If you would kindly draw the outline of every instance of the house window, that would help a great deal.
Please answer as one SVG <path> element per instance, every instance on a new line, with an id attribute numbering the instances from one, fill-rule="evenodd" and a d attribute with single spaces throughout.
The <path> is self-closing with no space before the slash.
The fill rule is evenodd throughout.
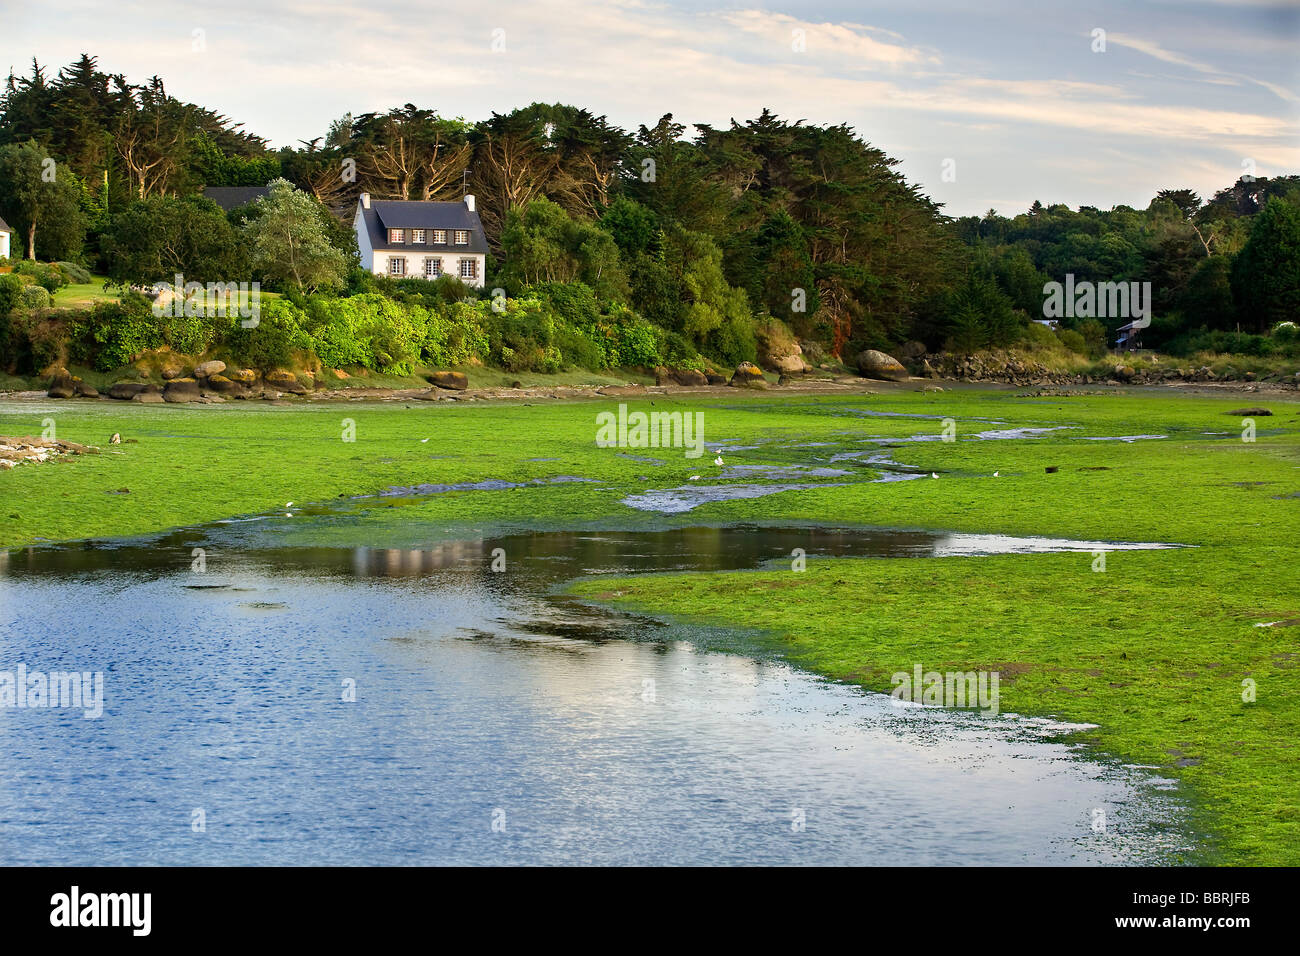
<path id="1" fill-rule="evenodd" d="M 389 242 L 396 244 L 405 242 L 403 229 L 389 229 Z"/>
<path id="2" fill-rule="evenodd" d="M 413 230 L 412 242 L 417 243 L 425 243 L 426 239 L 426 231 L 422 229 Z"/>
<path id="3" fill-rule="evenodd" d="M 441 276 L 441 259 L 437 258 L 426 258 L 424 261 L 424 273 L 426 278 L 435 279 Z"/>
<path id="4" fill-rule="evenodd" d="M 469 232 L 466 230 L 455 230 L 455 244 L 460 245 L 466 245 L 469 241 Z"/>
<path id="5" fill-rule="evenodd" d="M 446 230 L 436 229 L 432 231 L 433 235 L 432 242 L 436 244 L 446 245 L 447 241 L 447 234 Z"/>
<path id="6" fill-rule="evenodd" d="M 460 259 L 460 277 L 463 279 L 473 279 L 477 277 L 477 259 Z"/>
<path id="7" fill-rule="evenodd" d="M 406 261 L 405 257 L 390 257 L 388 260 L 388 274 L 395 276 L 402 276 L 406 275 Z"/>

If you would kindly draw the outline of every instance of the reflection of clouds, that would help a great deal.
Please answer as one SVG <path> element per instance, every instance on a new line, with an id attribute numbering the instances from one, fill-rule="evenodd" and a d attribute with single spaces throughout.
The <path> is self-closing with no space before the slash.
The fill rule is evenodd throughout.
<path id="1" fill-rule="evenodd" d="M 939 537 L 934 543 L 932 554 L 937 557 L 1066 552 L 1081 552 L 1129 550 L 1150 550 L 1178 548 L 1182 545 L 1165 543 L 1080 541 L 1068 539 L 1041 537 L 1023 537 L 989 534 L 954 533 Z"/>

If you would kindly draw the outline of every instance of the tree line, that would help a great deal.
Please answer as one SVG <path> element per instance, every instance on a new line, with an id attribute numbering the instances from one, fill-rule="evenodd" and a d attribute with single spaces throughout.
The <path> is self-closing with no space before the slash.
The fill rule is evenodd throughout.
<path id="1" fill-rule="evenodd" d="M 492 251 L 489 278 L 513 295 L 541 283 L 584 283 L 604 302 L 625 305 L 707 353 L 731 360 L 752 351 L 754 319 L 779 318 L 803 341 L 846 359 L 863 347 L 891 349 L 909 340 L 965 349 L 1014 345 L 1043 313 L 1043 285 L 1071 273 L 1080 281 L 1151 281 L 1156 301 L 1151 345 L 1218 329 L 1263 333 L 1300 310 L 1300 177 L 1244 178 L 1205 201 L 1187 188 L 1162 189 L 1146 208 L 1072 209 L 1035 202 L 1024 214 L 952 218 L 897 171 L 898 163 L 847 125 L 817 126 L 763 112 L 755 119 L 690 128 L 669 114 L 629 132 L 578 106 L 536 103 L 472 123 L 410 104 L 384 112 L 340 116 L 321 137 L 277 150 L 224 115 L 172 97 L 156 75 L 140 85 L 101 71 L 95 58 L 85 55 L 53 76 L 35 60 L 27 75 L 9 77 L 0 100 L 0 211 L 20 233 L 14 244 L 36 258 L 78 260 L 124 281 L 149 279 L 168 255 L 199 260 L 186 274 L 259 266 L 273 282 L 305 284 L 275 265 L 275 244 L 253 250 L 255 212 L 220 228 L 220 213 L 193 198 L 206 186 L 262 186 L 281 178 L 315 202 L 325 238 L 342 255 L 351 254 L 350 217 L 361 191 L 380 199 L 450 200 L 474 193 Z M 317 259 L 328 264 L 311 288 L 337 288 L 334 259 L 312 242 Z M 52 158 L 61 172 L 52 183 L 41 176 Z M 1103 343 L 1120 321 L 1109 321 L 1099 334 Z M 315 216 L 299 204 L 300 221 Z"/>

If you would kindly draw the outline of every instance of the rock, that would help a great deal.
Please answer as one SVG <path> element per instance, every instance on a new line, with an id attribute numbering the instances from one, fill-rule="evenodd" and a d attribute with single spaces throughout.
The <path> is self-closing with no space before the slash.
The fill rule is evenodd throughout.
<path id="1" fill-rule="evenodd" d="M 1114 368 L 1114 374 L 1115 378 L 1123 382 L 1127 382 L 1132 381 L 1136 373 L 1132 367 L 1125 365 L 1116 365 Z"/>
<path id="2" fill-rule="evenodd" d="M 1234 416 L 1273 416 L 1271 410 L 1263 407 L 1250 407 L 1233 410 L 1225 413 Z"/>
<path id="3" fill-rule="evenodd" d="M 77 378 L 75 386 L 75 393 L 77 397 L 96 398 L 99 396 L 97 389 L 81 380 Z"/>
<path id="4" fill-rule="evenodd" d="M 251 386 L 257 381 L 257 372 L 251 369 L 230 370 L 226 377 L 232 381 L 247 386 Z"/>
<path id="5" fill-rule="evenodd" d="M 166 402 L 173 403 L 181 403 L 198 401 L 202 398 L 197 380 L 193 378 L 178 378 L 170 381 L 164 388 L 163 397 Z"/>
<path id="6" fill-rule="evenodd" d="M 226 369 L 226 365 L 223 361 L 217 360 L 211 360 L 197 365 L 194 370 L 194 376 L 198 378 L 206 378 L 215 374 L 222 374 Z"/>
<path id="7" fill-rule="evenodd" d="M 308 394 L 309 390 L 298 381 L 297 377 L 290 372 L 282 370 L 273 370 L 264 376 L 265 383 L 275 390 L 300 395 Z"/>
<path id="8" fill-rule="evenodd" d="M 109 397 L 113 399 L 127 401 L 131 400 L 138 394 L 145 391 L 147 387 L 145 384 L 133 382 L 118 382 L 110 386 L 108 392 Z"/>
<path id="9" fill-rule="evenodd" d="M 759 366 L 773 372 L 790 374 L 805 371 L 808 367 L 802 356 L 802 348 L 788 327 L 782 322 L 776 319 L 769 319 L 759 323 L 756 329 L 757 356 Z"/>
<path id="10" fill-rule="evenodd" d="M 713 371 L 705 372 L 707 384 L 713 386 L 725 386 L 727 383 L 727 379 L 723 376 Z"/>
<path id="11" fill-rule="evenodd" d="M 1059 466 L 1045 466 L 1045 473 L 1051 474 L 1059 472 Z"/>
<path id="12" fill-rule="evenodd" d="M 896 358 L 877 350 L 865 350 L 857 358 L 857 365 L 860 373 L 865 377 L 881 380 L 896 381 L 906 381 L 909 376 L 905 368 Z"/>
<path id="13" fill-rule="evenodd" d="M 141 391 L 134 396 L 130 401 L 138 403 L 162 404 L 165 400 L 163 395 L 159 393 L 150 391 Z"/>
<path id="14" fill-rule="evenodd" d="M 760 368 L 752 363 L 748 362 L 742 362 L 737 367 L 729 383 L 733 387 L 760 388 L 767 388 L 767 383 Z"/>
<path id="15" fill-rule="evenodd" d="M 468 382 L 467 377 L 464 373 L 455 371 L 437 371 L 428 376 L 430 382 L 435 386 L 442 389 L 462 391 L 468 388 Z"/>
<path id="16" fill-rule="evenodd" d="M 70 374 L 66 368 L 58 367 L 51 372 L 46 397 L 58 399 L 72 398 L 75 394 L 76 379 Z"/>
<path id="17" fill-rule="evenodd" d="M 204 387 L 219 394 L 234 397 L 246 397 L 247 393 L 245 386 L 221 374 L 210 374 L 204 382 Z"/>
<path id="18" fill-rule="evenodd" d="M 913 340 L 904 344 L 900 350 L 900 354 L 903 359 L 911 361 L 915 361 L 924 357 L 927 351 L 926 347 L 923 343 Z"/>
<path id="19" fill-rule="evenodd" d="M 597 394 L 604 396 L 615 397 L 620 397 L 642 395 L 648 394 L 645 386 L 633 384 L 632 385 L 612 386 L 605 386 L 597 389 Z"/>
<path id="20" fill-rule="evenodd" d="M 161 377 L 166 380 L 171 380 L 183 377 L 185 374 L 185 366 L 178 362 L 169 362 L 164 364 L 160 371 Z"/>
<path id="21" fill-rule="evenodd" d="M 673 383 L 684 386 L 704 386 L 708 385 L 708 379 L 704 373 L 698 370 L 692 369 L 670 369 L 669 375 Z"/>

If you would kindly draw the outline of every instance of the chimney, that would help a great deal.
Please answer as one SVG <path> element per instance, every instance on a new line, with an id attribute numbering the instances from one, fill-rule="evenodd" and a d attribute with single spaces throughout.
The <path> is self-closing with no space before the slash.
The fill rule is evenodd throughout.
<path id="1" fill-rule="evenodd" d="M 366 192 L 362 192 L 359 197 L 362 208 L 366 209 L 370 209 L 370 195 Z"/>
<path id="2" fill-rule="evenodd" d="M 464 201 L 468 211 L 473 212 L 475 211 L 475 196 L 472 194 L 466 194 L 464 197 Z"/>

